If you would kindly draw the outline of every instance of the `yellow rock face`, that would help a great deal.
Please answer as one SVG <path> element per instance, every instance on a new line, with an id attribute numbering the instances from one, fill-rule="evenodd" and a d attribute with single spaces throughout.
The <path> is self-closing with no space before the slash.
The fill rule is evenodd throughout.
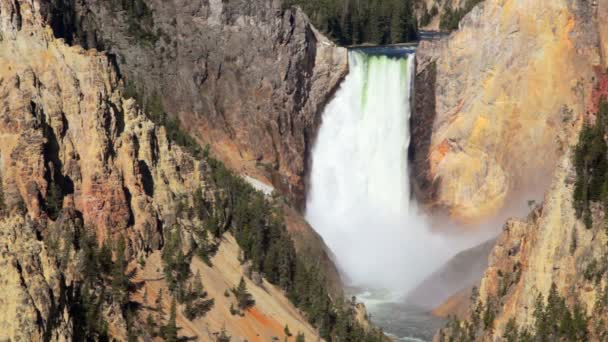
<path id="1" fill-rule="evenodd" d="M 592 65 L 600 60 L 597 49 L 591 49 L 596 30 L 589 30 L 593 20 L 586 20 L 564 0 L 488 0 L 475 8 L 461 23 L 461 29 L 440 42 L 424 42 L 418 50 L 419 67 L 433 60 L 437 71 L 435 117 L 429 152 L 429 166 L 431 177 L 440 180 L 436 203 L 450 211 L 453 216 L 464 221 L 476 221 L 493 216 L 512 200 L 526 201 L 518 197 L 519 193 L 537 189 L 538 195 L 547 187 L 549 177 L 564 149 L 563 140 L 578 115 L 584 113 L 585 95 L 583 84 L 588 86 L 592 76 Z"/>
<path id="2" fill-rule="evenodd" d="M 213 341 L 217 337 L 213 334 L 225 329 L 233 340 L 264 341 L 270 341 L 275 337 L 285 337 L 284 329 L 287 325 L 294 336 L 298 333 L 304 333 L 306 340 L 315 341 L 318 337 L 315 330 L 289 301 L 285 296 L 282 290 L 263 279 L 258 285 L 246 276 L 246 268 L 239 260 L 241 251 L 233 236 L 227 233 L 217 253 L 212 258 L 213 266 L 209 266 L 198 259 L 194 259 L 191 266 L 193 275 L 200 274 L 204 282 L 204 286 L 209 298 L 214 298 L 214 304 L 210 311 L 203 317 L 190 321 L 179 310 L 177 320 L 181 328 L 180 335 L 187 337 L 197 337 L 203 341 Z M 160 289 L 164 289 L 166 294 L 167 285 L 163 277 L 162 271 L 157 271 L 158 266 L 161 262 L 159 251 L 150 256 L 144 268 L 137 274 L 136 281 L 145 280 L 145 286 L 141 288 L 134 298 L 145 307 L 149 303 L 155 303 Z M 230 290 L 237 286 L 242 276 L 245 280 L 249 291 L 256 302 L 255 306 L 246 310 L 240 315 L 234 315 L 230 313 L 230 306 L 238 307 L 237 302 Z M 169 312 L 171 303 L 169 296 L 164 296 L 162 303 L 165 312 Z M 150 309 L 141 316 L 155 315 L 155 310 Z M 143 303 L 143 293 L 146 293 L 147 303 Z"/>
<path id="3" fill-rule="evenodd" d="M 0 340 L 25 341 L 71 341 L 73 332 L 73 320 L 66 305 L 66 290 L 82 277 L 76 252 L 68 249 L 67 266 L 61 269 L 46 240 L 55 225 L 67 232 L 61 215 L 70 212 L 73 220 L 81 220 L 85 229 L 96 230 L 98 241 L 107 240 L 110 235 L 126 237 L 126 256 L 132 260 L 151 259 L 145 272 L 153 273 L 162 268 L 158 259 L 164 230 L 178 223 L 184 235 L 191 238 L 193 229 L 200 229 L 202 222 L 177 217 L 179 204 L 192 200 L 193 191 L 201 188 L 204 194 L 215 191 L 206 181 L 210 171 L 204 160 L 198 160 L 168 139 L 164 128 L 154 125 L 131 99 L 123 99 L 119 78 L 105 54 L 66 45 L 62 40 L 56 39 L 40 17 L 38 1 L 0 0 L 0 172 L 4 201 L 8 210 L 0 215 L 0 237 Z M 210 268 L 197 261 L 192 266 L 203 273 L 210 292 L 217 302 L 209 317 L 192 322 L 181 316 L 178 324 L 185 335 L 207 341 L 224 326 L 230 335 L 244 337 L 251 341 L 268 340 L 281 334 L 286 323 L 294 333 L 301 331 L 309 341 L 318 338 L 317 333 L 281 291 L 262 279 L 262 287 L 247 282 L 258 304 L 243 317 L 230 315 L 228 299 L 224 298 L 224 290 L 235 285 L 244 273 L 238 257 L 240 250 L 233 238 L 227 236 L 216 257 L 217 267 Z M 64 188 L 63 211 L 58 219 L 49 219 L 45 205 L 51 180 L 70 183 Z M 126 340 L 126 324 L 116 304 L 103 306 L 103 317 L 108 323 L 109 334 L 119 340 Z M 168 290 L 163 281 L 139 278 L 144 287 L 162 288 L 168 302 Z M 312 237 L 302 244 L 316 246 L 317 256 L 325 252 L 321 239 Z M 334 266 L 326 255 L 322 268 Z M 310 227 L 299 225 L 305 235 Z M 68 245 L 73 240 L 59 239 Z M 132 300 L 139 300 L 137 292 Z"/>

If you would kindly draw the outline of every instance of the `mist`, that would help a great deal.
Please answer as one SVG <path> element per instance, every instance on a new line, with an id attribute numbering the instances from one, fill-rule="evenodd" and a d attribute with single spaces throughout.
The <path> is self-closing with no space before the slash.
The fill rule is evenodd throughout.
<path id="1" fill-rule="evenodd" d="M 454 229 L 431 229 L 430 221 L 410 197 L 410 185 L 408 177 L 408 163 L 410 98 L 414 60 L 414 53 L 395 56 L 368 55 L 360 51 L 351 51 L 349 55 L 350 71 L 335 96 L 323 113 L 322 123 L 312 154 L 312 164 L 306 214 L 306 218 L 325 241 L 336 257 L 336 262 L 351 286 L 390 290 L 403 295 L 413 288 L 458 252 L 496 236 L 497 230 L 470 232 Z"/>

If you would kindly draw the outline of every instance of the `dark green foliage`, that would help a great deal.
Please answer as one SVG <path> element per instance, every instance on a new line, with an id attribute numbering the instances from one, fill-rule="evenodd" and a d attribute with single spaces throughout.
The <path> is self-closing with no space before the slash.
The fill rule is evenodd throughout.
<path id="1" fill-rule="evenodd" d="M 115 301 L 123 308 L 128 303 L 129 297 L 129 287 L 130 281 L 126 274 L 127 262 L 125 255 L 126 245 L 124 236 L 121 236 L 118 240 L 116 248 L 116 256 L 114 264 L 112 268 L 112 280 L 111 285 Z"/>
<path id="2" fill-rule="evenodd" d="M 159 34 L 154 32 L 154 22 L 152 10 L 147 5 L 144 0 L 110 0 L 108 3 L 110 11 L 114 13 L 123 12 L 127 19 L 127 28 L 128 32 L 134 39 L 137 43 L 153 45 L 159 40 Z"/>
<path id="3" fill-rule="evenodd" d="M 229 342 L 231 341 L 231 337 L 228 335 L 225 329 L 222 329 L 219 335 L 218 334 L 217 342 Z"/>
<path id="4" fill-rule="evenodd" d="M 129 302 L 129 292 L 132 286 L 129 277 L 125 275 L 126 267 L 126 260 L 124 256 L 125 244 L 124 238 L 119 239 L 114 252 L 117 260 L 112 262 L 112 252 L 106 243 L 99 249 L 94 229 L 90 227 L 85 228 L 77 224 L 76 234 L 74 236 L 74 247 L 78 253 L 80 281 L 75 282 L 68 299 L 70 316 L 74 319 L 74 341 L 108 341 L 108 325 L 105 321 L 102 312 L 103 307 L 112 303 L 119 305 L 123 317 L 126 321 L 128 337 L 134 337 L 138 334 L 133 328 L 133 324 L 129 324 L 134 320 L 135 313 Z"/>
<path id="5" fill-rule="evenodd" d="M 505 327 L 502 337 L 506 342 L 515 341 L 531 342 L 536 341 L 586 341 L 589 337 L 588 326 L 589 318 L 580 304 L 576 303 L 570 308 L 566 305 L 566 300 L 558 294 L 556 285 L 552 284 L 546 304 L 541 293 L 537 297 L 533 314 L 534 322 L 532 332 L 524 327 L 518 327 L 514 318 L 510 319 Z M 467 321 L 462 322 L 456 319 L 450 319 L 446 326 L 440 333 L 441 341 L 473 341 L 478 340 L 476 334 L 481 333 L 491 336 L 493 329 L 493 321 L 496 316 L 498 302 L 489 297 L 484 305 L 479 301 Z M 484 327 L 479 327 L 479 318 L 481 314 Z"/>
<path id="6" fill-rule="evenodd" d="M 429 25 L 431 21 L 438 13 L 439 12 L 436 4 L 432 7 L 430 11 L 426 8 L 426 3 L 423 3 L 425 7 L 423 15 L 421 17 L 420 22 L 420 26 L 425 26 Z"/>
<path id="7" fill-rule="evenodd" d="M 239 310 L 236 309 L 232 303 L 231 302 L 229 310 L 231 314 L 231 315 L 235 316 L 234 315 L 240 314 Z"/>
<path id="8" fill-rule="evenodd" d="M 496 309 L 494 301 L 492 298 L 488 298 L 488 299 L 485 305 L 485 309 L 483 313 L 483 317 L 482 319 L 484 327 L 484 330 L 488 331 L 492 331 L 495 317 L 496 313 Z"/>
<path id="9" fill-rule="evenodd" d="M 286 0 L 286 6 L 298 5 L 308 14 L 314 25 L 341 45 L 349 45 L 366 43 L 381 44 L 401 43 L 417 39 L 417 24 L 415 15 L 413 11 L 413 0 L 371 0 L 367 1 L 351 0 Z"/>
<path id="10" fill-rule="evenodd" d="M 163 269 L 165 277 L 169 290 L 182 302 L 186 295 L 186 290 L 185 285 L 190 276 L 190 257 L 184 254 L 182 250 L 182 243 L 179 229 L 173 229 L 173 231 L 168 233 L 166 238 L 166 242 L 162 252 Z"/>
<path id="11" fill-rule="evenodd" d="M 60 311 L 65 307 L 73 321 L 73 332 L 75 341 L 108 341 L 108 325 L 104 318 L 104 308 L 111 306 L 117 307 L 122 317 L 126 321 L 128 337 L 135 337 L 138 333 L 131 324 L 136 316 L 135 307 L 129 300 L 130 294 L 134 287 L 127 273 L 127 262 L 125 257 L 126 245 L 124 238 L 119 238 L 113 252 L 106 241 L 99 249 L 95 227 L 84 227 L 79 214 L 71 209 L 63 209 L 60 213 L 58 219 L 47 227 L 43 234 L 43 240 L 48 252 L 50 260 L 61 270 L 69 267 L 75 267 L 75 277 L 71 286 L 62 285 L 65 290 L 60 293 L 61 297 L 56 300 L 60 307 L 54 308 Z M 51 326 L 48 331 L 50 334 L 53 330 Z M 112 262 L 112 253 L 116 261 Z"/>
<path id="12" fill-rule="evenodd" d="M 79 221 L 74 223 L 69 222 L 63 225 L 58 222 L 49 226 L 44 235 L 43 238 L 50 255 L 55 259 L 58 269 L 64 272 L 71 260 L 71 252 L 78 248 L 74 244 L 78 231 L 82 229 L 82 222 Z M 86 258 L 90 258 L 89 254 L 85 254 Z"/>
<path id="13" fill-rule="evenodd" d="M 454 9 L 449 6 L 446 7 L 440 19 L 440 29 L 443 31 L 452 31 L 458 29 L 459 24 L 463 17 L 471 11 L 475 6 L 484 0 L 467 0 L 464 6 L 461 8 Z"/>
<path id="14" fill-rule="evenodd" d="M 519 331 L 516 323 L 514 318 L 511 318 L 508 322 L 505 328 L 505 330 L 503 334 L 503 338 L 508 342 L 517 342 L 519 339 Z"/>
<path id="15" fill-rule="evenodd" d="M 296 337 L 296 342 L 305 342 L 305 337 L 303 333 L 298 333 Z"/>
<path id="16" fill-rule="evenodd" d="M 82 234 L 79 241 L 81 260 L 82 280 L 74 289 L 73 301 L 70 304 L 69 310 L 74 320 L 74 341 L 87 339 L 104 341 L 108 341 L 108 325 L 102 314 L 102 306 L 104 305 L 105 287 L 105 278 L 109 276 L 109 272 L 104 270 L 100 263 L 98 247 L 95 235 L 87 232 L 89 230 L 82 230 Z"/>
<path id="17" fill-rule="evenodd" d="M 592 228 L 592 219 L 590 205 L 591 202 L 601 202 L 605 211 L 608 203 L 608 157 L 608 147 L 605 140 L 606 133 L 606 129 L 608 125 L 608 102 L 602 100 L 599 107 L 595 124 L 593 125 L 585 124 L 580 133 L 578 143 L 574 151 L 574 164 L 577 175 L 574 192 L 574 205 L 576 212 L 578 218 L 582 218 L 587 228 Z"/>
<path id="18" fill-rule="evenodd" d="M 366 332 L 356 321 L 355 316 L 355 303 L 346 301 L 343 305 L 336 306 L 333 331 L 330 335 L 332 337 L 327 340 L 340 341 L 379 341 L 377 342 L 383 341 L 383 335 L 381 331 Z M 342 300 L 338 300 L 338 302 L 342 302 Z"/>
<path id="19" fill-rule="evenodd" d="M 558 294 L 556 285 L 553 283 L 545 306 L 542 295 L 538 296 L 535 306 L 535 310 L 534 314 L 536 339 L 542 341 L 564 340 L 573 341 L 582 341 L 587 340 L 588 334 L 588 318 L 583 309 L 577 302 L 571 310 L 566 304 L 565 299 Z"/>
<path id="20" fill-rule="evenodd" d="M 172 299 L 170 310 L 170 316 L 168 321 L 166 325 L 161 328 L 161 334 L 166 342 L 178 342 L 178 328 L 176 322 L 176 302 L 175 298 Z"/>
<path id="21" fill-rule="evenodd" d="M 159 291 L 157 298 L 155 302 L 156 306 L 156 311 L 160 316 L 164 315 L 164 311 L 162 303 L 163 301 L 163 291 L 162 287 Z"/>
<path id="22" fill-rule="evenodd" d="M 241 277 L 240 281 L 237 287 L 232 290 L 237 300 L 238 306 L 241 310 L 245 310 L 255 305 L 255 301 L 252 296 L 247 289 L 246 284 L 243 277 Z"/>
<path id="23" fill-rule="evenodd" d="M 332 302 L 326 289 L 324 280 L 320 271 L 314 268 L 308 269 L 301 261 L 297 260 L 294 283 L 294 287 L 288 293 L 289 298 L 299 309 L 303 311 L 313 325 L 319 328 L 319 332 L 322 337 L 329 341 L 383 341 L 381 332 L 377 331 L 365 332 L 359 324 L 354 319 L 353 303 L 338 299 Z"/>
<path id="24" fill-rule="evenodd" d="M 577 240 L 576 227 L 573 227 L 571 234 L 570 253 L 573 256 L 577 248 L 577 244 L 578 242 Z"/>
<path id="25" fill-rule="evenodd" d="M 105 274 L 109 274 L 111 270 L 113 265 L 112 258 L 112 252 L 106 241 L 105 240 L 99 252 L 99 271 L 100 271 Z"/>
<path id="26" fill-rule="evenodd" d="M 2 178 L 0 176 L 0 216 L 5 216 L 7 213 L 8 212 L 5 200 Z"/>
<path id="27" fill-rule="evenodd" d="M 218 247 L 218 243 L 210 242 L 207 235 L 207 230 L 202 229 L 199 234 L 200 240 L 197 244 L 196 242 L 193 244 L 195 248 L 195 252 L 198 257 L 209 266 L 212 267 L 211 257 L 216 254 Z"/>
<path id="28" fill-rule="evenodd" d="M 209 156 L 208 160 L 212 173 L 212 182 L 221 190 L 216 193 L 216 204 L 225 210 L 216 210 L 211 214 L 201 215 L 207 217 L 204 221 L 206 227 L 214 236 L 219 237 L 228 229 L 232 231 L 247 260 L 251 260 L 254 271 L 262 272 L 271 283 L 278 285 L 285 290 L 292 288 L 295 269 L 295 247 L 286 229 L 279 209 L 274 207 L 270 201 L 266 199 L 262 193 L 254 189 L 240 177 L 234 175 L 221 163 Z"/>
<path id="29" fill-rule="evenodd" d="M 205 198 L 202 187 L 200 187 L 194 192 L 193 196 L 194 208 L 193 208 L 195 216 L 200 220 L 204 220 L 212 215 L 212 204 Z M 209 151 L 206 148 L 205 151 Z"/>
<path id="30" fill-rule="evenodd" d="M 189 320 L 193 320 L 206 314 L 214 306 L 214 299 L 208 299 L 202 283 L 200 272 L 197 273 L 189 283 L 188 281 L 191 277 L 191 272 L 190 268 L 191 256 L 183 254 L 181 237 L 179 229 L 173 229 L 173 231 L 168 233 L 167 239 L 161 255 L 163 263 L 163 269 L 166 281 L 169 289 L 179 303 L 185 304 L 184 313 Z"/>
<path id="31" fill-rule="evenodd" d="M 608 265 L 606 260 L 604 259 L 598 262 L 597 259 L 593 259 L 586 267 L 583 274 L 586 280 L 591 281 L 595 281 L 596 285 L 600 283 L 604 275 L 608 270 Z"/>
<path id="32" fill-rule="evenodd" d="M 63 195 L 61 187 L 55 182 L 51 180 L 48 187 L 46 197 L 46 205 L 47 213 L 52 220 L 56 220 L 63 206 Z"/>
<path id="33" fill-rule="evenodd" d="M 193 320 L 206 314 L 213 307 L 214 303 L 214 299 L 206 299 L 207 293 L 204 289 L 202 282 L 200 273 L 197 272 L 192 283 L 191 283 L 184 300 L 186 304 L 184 311 L 185 316 L 190 320 Z"/>

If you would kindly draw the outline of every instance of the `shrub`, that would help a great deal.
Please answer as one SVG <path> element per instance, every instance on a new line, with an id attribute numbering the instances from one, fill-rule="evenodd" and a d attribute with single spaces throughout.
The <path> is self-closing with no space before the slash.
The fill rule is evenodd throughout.
<path id="1" fill-rule="evenodd" d="M 600 202 L 606 212 L 608 205 L 608 146 L 605 139 L 608 123 L 608 103 L 602 98 L 596 120 L 595 125 L 585 124 L 580 133 L 578 143 L 574 150 L 573 161 L 577 176 L 573 195 L 575 212 L 578 218 L 582 218 L 585 225 L 589 230 L 592 226 L 592 216 L 590 206 L 590 202 Z"/>
<path id="2" fill-rule="evenodd" d="M 247 287 L 243 277 L 241 277 L 240 281 L 237 287 L 233 288 L 233 292 L 237 300 L 238 306 L 240 309 L 245 310 L 255 305 L 255 301 L 252 296 L 247 289 Z"/>

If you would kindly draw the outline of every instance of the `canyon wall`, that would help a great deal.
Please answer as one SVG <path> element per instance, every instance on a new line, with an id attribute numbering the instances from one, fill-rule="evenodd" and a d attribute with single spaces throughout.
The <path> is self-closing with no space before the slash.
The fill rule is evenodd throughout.
<path id="1" fill-rule="evenodd" d="M 593 210 L 594 225 L 588 229 L 577 217 L 573 205 L 573 192 L 576 173 L 572 164 L 572 156 L 570 151 L 559 162 L 543 204 L 536 207 L 527 218 L 508 220 L 489 257 L 489 265 L 481 281 L 478 294 L 462 322 L 457 323 L 457 331 L 452 324 L 437 335 L 442 338 L 455 335 L 463 336 L 461 331 L 475 331 L 477 340 L 494 340 L 516 327 L 529 333 L 538 334 L 538 300 L 541 295 L 543 305 L 555 305 L 551 298 L 552 286 L 555 285 L 555 294 L 563 298 L 570 311 L 578 305 L 588 320 L 583 324 L 588 330 L 586 340 L 598 341 L 607 338 L 605 330 L 608 314 L 605 309 L 607 284 L 605 258 L 608 252 L 608 236 L 605 229 L 605 214 L 599 207 Z M 472 317 L 480 314 L 478 307 L 488 308 L 492 314 L 492 325 L 484 327 Z"/>
<path id="2" fill-rule="evenodd" d="M 215 153 L 233 169 L 264 179 L 302 205 L 305 192 L 306 157 L 314 140 L 320 120 L 320 111 L 347 72 L 347 49 L 337 47 L 313 28 L 304 13 L 298 9 L 285 9 L 281 1 L 213 1 L 153 0 L 139 1 L 141 8 L 132 8 L 119 1 L 88 0 L 84 1 L 56 0 L 44 9 L 45 17 L 58 36 L 73 44 L 106 50 L 113 56 L 120 71 L 148 99 L 159 95 L 166 112 L 180 119 L 184 127 L 203 144 L 209 143 Z"/>
<path id="3" fill-rule="evenodd" d="M 123 81 L 112 56 L 72 43 L 78 36 L 67 28 L 87 26 L 87 21 L 65 15 L 71 6 L 81 6 L 81 2 L 71 4 L 41 1 L 0 0 L 0 165 L 1 185 L 0 256 L 2 297 L 0 301 L 0 339 L 21 340 L 72 340 L 80 327 L 77 319 L 85 319 L 73 312 L 76 292 L 87 272 L 83 248 L 84 235 L 94 232 L 99 244 L 125 237 L 124 255 L 130 263 L 128 268 L 139 286 L 129 300 L 137 305 L 146 306 L 145 288 L 164 289 L 165 298 L 156 304 L 168 314 L 171 304 L 167 285 L 157 273 L 163 268 L 158 258 L 169 231 L 178 226 L 186 255 L 195 253 L 194 246 L 206 243 L 198 236 L 205 223 L 189 215 L 197 188 L 213 208 L 220 205 L 208 160 L 196 158 L 168 138 L 166 129 L 149 120 L 133 99 L 125 99 Z M 251 148 L 274 149 L 251 139 L 278 139 L 280 134 L 290 135 L 281 149 L 293 148 L 283 158 L 306 145 L 301 131 L 294 131 L 294 121 L 312 125 L 316 106 L 301 91 L 317 90 L 340 78 L 339 74 L 318 70 L 334 65 L 320 65 L 316 60 L 321 53 L 339 64 L 339 53 L 330 46 L 325 50 L 315 44 L 324 44 L 299 12 L 287 12 L 280 15 L 271 10 L 272 26 L 260 26 L 258 34 L 276 27 L 288 26 L 273 43 L 285 51 L 297 50 L 308 71 L 294 61 L 285 61 L 287 70 L 265 66 L 268 78 L 231 66 L 208 71 L 214 76 L 233 80 L 204 93 L 225 92 L 226 96 L 181 103 L 168 95 L 165 106 L 179 108 L 184 117 L 195 113 L 182 108 L 201 105 L 206 101 L 234 105 L 240 96 L 252 98 L 245 90 L 228 89 L 242 79 L 227 74 L 243 72 L 242 78 L 261 76 L 258 100 L 265 104 L 255 110 L 269 116 L 257 117 L 245 110 L 230 113 L 232 122 L 269 129 L 263 133 L 245 133 Z M 236 338 L 274 338 L 288 323 L 294 334 L 300 331 L 313 340 L 318 333 L 289 301 L 282 290 L 262 279 L 255 282 L 248 279 L 247 283 L 260 299 L 254 311 L 247 311 L 236 319 L 226 306 L 231 300 L 223 297 L 210 311 L 211 323 L 192 322 L 184 316 L 182 304 L 178 305 L 177 321 L 183 336 L 218 333 L 221 327 Z M 240 276 L 251 275 L 233 238 L 229 235 L 219 248 L 216 267 L 193 263 L 192 272 L 201 271 L 208 278 L 216 277 L 208 292 L 217 297 L 236 284 Z M 339 277 L 322 241 L 306 224 L 288 221 L 287 229 L 293 231 L 298 253 L 324 277 L 333 297 L 340 295 Z M 115 301 L 102 304 L 102 318 L 107 321 L 110 336 L 125 341 L 128 326 L 140 328 L 146 324 L 143 315 L 128 323 L 121 314 L 121 305 Z M 204 76 L 189 69 L 187 64 L 172 61 L 172 70 L 187 75 L 189 83 Z M 277 101 L 295 101 L 290 106 L 298 107 L 299 119 L 292 120 L 283 107 L 267 102 L 271 96 Z M 243 55 L 218 41 L 235 59 L 217 56 L 220 66 L 224 59 L 240 65 Z M 283 76 L 295 74 L 304 85 L 283 81 Z M 174 77 L 174 93 L 189 96 Z M 162 314 L 151 310 L 158 325 L 167 320 Z M 272 87 L 280 87 L 285 97 L 273 96 Z M 251 21 L 249 17 L 228 18 L 224 15 L 222 20 Z M 209 11 L 223 7 L 222 2 L 212 2 Z M 149 77 L 172 73 L 160 68 Z M 96 39 L 92 31 L 86 31 L 89 42 Z M 310 41 L 289 43 L 296 36 Z M 133 56 L 128 62 L 147 65 Z M 219 18 L 206 12 L 210 23 Z M 245 47 L 246 40 L 240 40 L 235 46 Z M 237 328 L 243 324 L 253 327 L 249 330 Z M 222 29 L 240 31 L 234 25 Z M 256 51 L 255 45 L 247 45 L 248 51 Z M 189 49 L 191 41 L 184 41 L 185 49 Z M 205 59 L 199 59 L 200 67 L 206 65 Z M 256 59 L 247 61 L 258 68 Z M 226 327 L 217 322 L 232 321 Z M 268 36 L 257 35 L 257 39 L 266 40 Z M 163 84 L 152 79 L 147 84 Z M 296 232 L 307 239 L 301 242 Z M 209 34 L 204 29 L 197 34 Z"/>
<path id="4" fill-rule="evenodd" d="M 446 210 L 450 216 L 464 222 L 476 222 L 493 217 L 502 211 L 521 212 L 527 200 L 538 198 L 547 187 L 557 161 L 568 147 L 567 137 L 571 135 L 577 115 L 585 112 L 585 102 L 593 76 L 593 66 L 602 63 L 598 47 L 600 32 L 596 15 L 601 7 L 596 2 L 580 1 L 529 1 L 487 0 L 476 6 L 461 22 L 459 30 L 438 41 L 422 41 L 417 53 L 416 108 L 413 119 L 413 176 L 419 197 L 433 208 Z"/>
<path id="5" fill-rule="evenodd" d="M 458 312 L 463 321 L 452 321 L 436 336 L 436 340 L 524 340 L 524 335 L 513 335 L 514 328 L 532 335 L 538 334 L 539 301 L 546 306 L 545 317 L 552 315 L 562 299 L 577 323 L 559 323 L 567 332 L 581 334 L 583 325 L 587 335 L 576 335 L 575 340 L 605 340 L 607 320 L 605 262 L 608 239 L 605 230 L 605 215 L 598 203 L 592 208 L 593 226 L 588 228 L 578 219 L 573 206 L 574 184 L 577 178 L 573 162 L 573 153 L 583 121 L 591 124 L 606 83 L 605 68 L 607 1 L 530 1 L 486 0 L 475 8 L 461 23 L 459 30 L 440 42 L 423 42 L 418 51 L 418 82 L 426 82 L 418 85 L 414 130 L 419 138 L 414 137 L 415 179 L 418 191 L 428 193 L 422 197 L 431 207 L 446 209 L 450 215 L 466 222 L 478 221 L 504 211 L 510 202 L 526 200 L 525 195 L 546 191 L 541 204 L 531 203 L 532 210 L 526 218 L 507 220 L 490 255 L 487 268 L 467 313 Z M 432 130 L 424 127 L 421 123 L 432 123 Z M 433 96 L 423 89 L 435 88 Z"/>

